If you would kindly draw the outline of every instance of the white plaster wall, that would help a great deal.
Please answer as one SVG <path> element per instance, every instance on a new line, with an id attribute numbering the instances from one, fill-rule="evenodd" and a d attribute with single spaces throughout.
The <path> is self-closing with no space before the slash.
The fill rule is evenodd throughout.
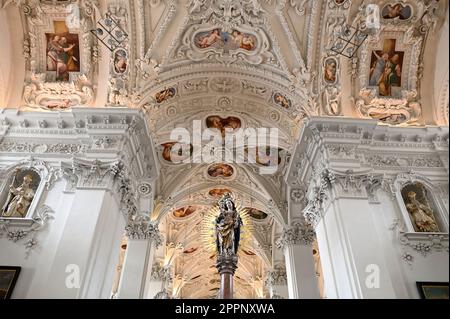
<path id="1" fill-rule="evenodd" d="M 23 241 L 15 243 L 4 238 L 0 239 L 0 265 L 21 266 L 22 269 L 11 298 L 109 298 L 121 240 L 125 226 L 124 218 L 119 211 L 117 202 L 110 192 L 101 190 L 83 190 L 76 193 L 64 193 L 65 181 L 61 179 L 41 200 L 40 205 L 45 204 L 51 207 L 55 213 L 53 218 L 49 223 L 46 228 L 39 232 L 37 236 L 39 243 L 27 258 Z M 67 277 L 66 268 L 68 264 L 76 264 L 80 266 L 80 289 L 67 289 L 65 282 Z M 84 193 L 86 200 L 82 202 L 75 202 L 80 197 L 80 193 Z"/>
<path id="2" fill-rule="evenodd" d="M 67 218 L 68 212 L 71 205 L 71 196 L 67 194 L 62 194 L 64 186 L 64 182 L 60 181 L 55 184 L 53 188 L 44 199 L 43 197 L 40 204 L 44 203 L 53 209 L 55 213 L 46 228 L 39 232 L 37 236 L 39 244 L 31 252 L 26 259 L 25 248 L 22 241 L 15 243 L 4 238 L 0 239 L 0 265 L 19 266 L 22 267 L 19 279 L 13 292 L 12 298 L 36 297 L 40 294 L 47 283 L 49 269 L 55 254 L 58 242 L 61 236 L 62 230 Z"/>
<path id="3" fill-rule="evenodd" d="M 391 277 L 397 290 L 397 298 L 419 298 L 419 294 L 415 282 L 422 281 L 449 282 L 449 255 L 447 251 L 438 252 L 433 251 L 425 257 L 415 251 L 411 248 L 402 246 L 399 241 L 395 230 L 390 229 L 395 218 L 399 218 L 400 212 L 397 202 L 392 200 L 385 194 L 381 193 L 380 198 L 380 204 L 373 206 L 376 218 L 375 224 L 380 235 L 379 240 L 385 248 L 383 251 L 386 260 L 390 260 L 390 265 L 389 269 Z M 410 264 L 403 260 L 402 256 L 404 252 L 410 253 L 414 258 L 412 263 Z"/>
<path id="4" fill-rule="evenodd" d="M 327 298 L 385 298 L 408 299 L 420 297 L 416 286 L 417 281 L 426 281 L 449 282 L 449 256 L 447 251 L 437 252 L 432 252 L 425 257 L 407 247 L 402 246 L 395 231 L 391 229 L 394 219 L 401 216 L 397 202 L 392 200 L 386 193 L 380 192 L 379 203 L 373 203 L 369 204 L 367 200 L 357 199 L 339 199 L 330 205 L 316 229 L 321 258 Z M 366 272 L 366 267 L 372 264 L 378 265 L 380 270 L 380 288 L 368 288 L 365 283 L 370 272 Z M 410 265 L 402 257 L 405 250 L 415 258 Z"/>

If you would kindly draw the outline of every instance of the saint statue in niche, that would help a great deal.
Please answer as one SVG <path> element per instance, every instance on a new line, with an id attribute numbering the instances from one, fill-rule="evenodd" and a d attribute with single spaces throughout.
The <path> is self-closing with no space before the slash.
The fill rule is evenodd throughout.
<path id="1" fill-rule="evenodd" d="M 219 201 L 220 214 L 216 219 L 215 225 L 216 239 L 216 244 L 219 255 L 235 255 L 238 250 L 240 238 L 240 229 L 242 224 L 242 220 L 237 211 L 234 203 L 232 199 L 228 193 Z"/>
<path id="2" fill-rule="evenodd" d="M 32 186 L 33 182 L 33 176 L 30 174 L 24 175 L 22 183 L 19 187 L 14 186 L 17 174 L 17 172 L 10 187 L 7 199 L 2 209 L 2 213 L 1 217 L 18 218 L 24 218 L 28 211 L 30 205 L 34 197 L 35 193 Z"/>
<path id="3" fill-rule="evenodd" d="M 411 217 L 411 220 L 416 231 L 421 232 L 438 232 L 440 231 L 434 216 L 433 210 L 430 206 L 426 198 L 426 191 L 423 185 L 419 183 L 408 185 L 402 190 L 402 196 L 405 202 L 406 207 Z"/>

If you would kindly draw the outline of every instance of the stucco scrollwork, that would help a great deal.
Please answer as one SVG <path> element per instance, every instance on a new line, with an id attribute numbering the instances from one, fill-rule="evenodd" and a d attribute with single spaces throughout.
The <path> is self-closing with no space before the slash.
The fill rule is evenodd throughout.
<path id="1" fill-rule="evenodd" d="M 158 224 L 152 221 L 147 220 L 143 218 L 136 218 L 128 223 L 125 229 L 126 236 L 130 239 L 135 240 L 150 240 L 155 247 L 159 247 L 162 243 L 163 239 L 162 235 L 159 230 Z"/>
<path id="2" fill-rule="evenodd" d="M 409 16 L 401 19 L 390 15 L 390 11 L 386 9 L 390 1 L 380 1 L 379 5 L 381 13 L 381 28 L 372 31 L 360 49 L 357 76 L 359 80 L 354 98 L 356 110 L 361 117 L 376 119 L 389 125 L 416 124 L 421 120 L 422 108 L 420 101 L 420 80 L 423 75 L 422 61 L 426 36 L 436 22 L 436 8 L 438 1 L 433 0 L 428 2 L 422 1 L 407 1 L 403 3 L 411 8 Z M 366 4 L 362 4 L 353 22 L 356 25 L 364 21 Z"/>
<path id="3" fill-rule="evenodd" d="M 48 225 L 49 220 L 54 218 L 54 212 L 49 206 L 43 205 L 36 212 L 33 217 L 29 220 L 20 221 L 4 218 L 0 218 L 0 238 L 6 236 L 7 239 L 14 242 L 24 241 L 27 257 L 31 250 L 37 246 L 39 242 L 36 234 Z"/>
<path id="4" fill-rule="evenodd" d="M 395 219 L 391 225 L 390 230 L 394 231 L 399 241 L 402 246 L 402 250 L 411 249 L 415 252 L 425 257 L 433 253 L 440 252 L 447 252 L 448 254 L 449 248 L 448 242 L 449 238 L 448 233 L 434 234 L 436 233 L 410 233 L 405 230 L 405 224 L 399 219 Z M 414 256 L 404 250 L 403 255 L 404 262 L 411 263 L 414 261 Z"/>
<path id="5" fill-rule="evenodd" d="M 76 14 L 66 8 L 67 2 L 55 2 L 49 3 L 41 1 L 21 2 L 16 3 L 21 9 L 26 37 L 24 41 L 24 53 L 27 58 L 26 73 L 26 83 L 24 88 L 23 99 L 25 107 L 40 108 L 48 110 L 62 110 L 81 105 L 89 105 L 94 99 L 94 85 L 96 78 L 98 55 L 98 43 L 90 32 L 95 26 L 97 1 L 83 1 L 76 2 Z M 74 5 L 72 0 L 69 4 Z"/>

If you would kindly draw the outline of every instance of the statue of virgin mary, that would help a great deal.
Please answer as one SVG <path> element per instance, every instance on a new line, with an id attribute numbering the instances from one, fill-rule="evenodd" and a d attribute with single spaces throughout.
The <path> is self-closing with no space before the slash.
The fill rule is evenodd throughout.
<path id="1" fill-rule="evenodd" d="M 228 193 L 219 201 L 220 214 L 216 219 L 215 225 L 216 235 L 216 244 L 219 255 L 223 254 L 228 255 L 236 254 L 238 250 L 240 238 L 240 229 L 242 224 L 242 220 L 237 211 L 234 203 L 232 199 Z"/>

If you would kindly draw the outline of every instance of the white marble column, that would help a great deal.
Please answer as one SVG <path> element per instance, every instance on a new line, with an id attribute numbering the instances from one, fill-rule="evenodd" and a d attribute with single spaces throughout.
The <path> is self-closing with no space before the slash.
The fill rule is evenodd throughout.
<path id="1" fill-rule="evenodd" d="M 389 270 L 385 257 L 385 248 L 380 240 L 374 220 L 377 212 L 374 208 L 377 201 L 375 191 L 381 184 L 381 177 L 350 172 L 339 174 L 324 170 L 321 175 L 323 188 L 317 192 L 321 192 L 327 196 L 314 195 L 317 205 L 311 205 L 307 210 L 310 217 L 315 220 L 317 240 L 321 257 L 326 294 L 328 298 L 368 299 L 379 298 L 396 298 L 394 284 L 389 274 Z"/>
<path id="2" fill-rule="evenodd" d="M 278 248 L 282 249 L 285 257 L 288 291 L 289 299 L 319 299 L 320 297 L 316 275 L 315 271 L 313 254 L 312 249 L 312 243 L 314 239 L 314 232 L 310 227 L 300 224 L 295 224 L 285 229 L 282 235 L 277 241 Z"/>
<path id="3" fill-rule="evenodd" d="M 29 297 L 38 296 L 42 298 L 108 298 L 112 286 L 114 265 L 117 259 L 121 235 L 124 226 L 123 217 L 116 202 L 109 192 L 102 190 L 76 190 L 72 202 L 68 203 L 71 207 L 64 226 L 62 230 L 60 239 L 55 248 L 56 252 L 53 259 L 46 261 L 52 264 L 46 276 L 47 283 L 45 291 L 42 290 L 42 281 L 36 281 L 30 289 Z"/>
<path id="4" fill-rule="evenodd" d="M 120 281 L 118 295 L 118 299 L 141 299 L 145 297 L 145 288 L 146 282 L 150 279 L 152 267 L 148 266 L 153 264 L 154 255 L 155 251 L 160 244 L 162 239 L 157 226 L 151 222 L 141 222 L 137 223 L 131 223 L 126 227 L 127 235 L 129 239 Z"/>

